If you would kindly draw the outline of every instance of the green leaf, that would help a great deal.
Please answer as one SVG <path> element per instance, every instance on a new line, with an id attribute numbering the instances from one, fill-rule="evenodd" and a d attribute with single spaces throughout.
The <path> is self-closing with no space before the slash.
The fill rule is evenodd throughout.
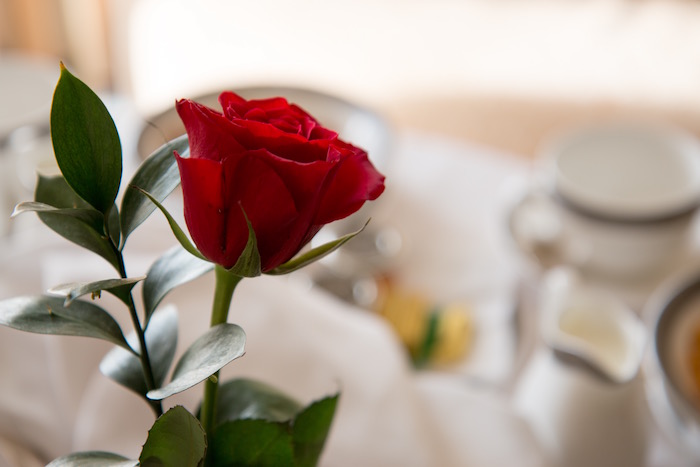
<path id="1" fill-rule="evenodd" d="M 217 407 L 217 424 L 210 454 L 218 460 L 213 465 L 252 465 L 244 462 L 261 462 L 260 457 L 272 455 L 278 447 L 278 438 L 272 438 L 272 426 L 284 427 L 285 433 L 291 434 L 295 466 L 311 467 L 316 465 L 321 454 L 333 420 L 339 396 L 337 394 L 314 402 L 303 409 L 300 404 L 276 389 L 264 383 L 247 379 L 235 379 L 222 384 L 219 389 Z M 262 441 L 237 439 L 244 427 L 249 432 L 248 436 L 259 436 Z M 266 440 L 269 435 L 273 442 L 267 445 Z M 261 430 L 260 434 L 254 431 Z"/>
<path id="2" fill-rule="evenodd" d="M 181 247 L 177 246 L 169 250 L 154 263 L 149 270 L 142 290 L 145 313 L 145 326 L 148 326 L 151 316 L 164 297 L 175 288 L 197 278 L 213 269 L 215 265 L 195 257 Z"/>
<path id="3" fill-rule="evenodd" d="M 438 341 L 438 331 L 440 323 L 440 313 L 434 310 L 427 315 L 425 326 L 425 332 L 422 341 L 419 346 L 414 355 L 412 355 L 415 368 L 423 368 L 428 364 L 432 356 Z"/>
<path id="4" fill-rule="evenodd" d="M 16 329 L 32 333 L 91 337 L 106 340 L 131 351 L 117 322 L 103 309 L 91 303 L 77 300 L 72 303 L 70 307 L 65 307 L 63 298 L 40 296 L 22 296 L 0 301 L 0 324 Z"/>
<path id="5" fill-rule="evenodd" d="M 149 193 L 138 187 L 133 187 L 138 191 L 152 201 L 160 210 L 165 216 L 175 236 L 183 248 L 191 254 L 200 259 L 206 261 L 208 260 L 196 249 L 187 236 L 164 206 Z"/>
<path id="6" fill-rule="evenodd" d="M 122 200 L 121 218 L 123 237 L 123 243 L 126 239 L 157 207 L 131 186 L 136 186 L 149 193 L 161 203 L 181 182 L 176 159 L 172 152 L 177 151 L 182 157 L 187 157 L 189 150 L 187 135 L 183 135 L 160 147 L 143 162 L 131 180 Z"/>
<path id="7" fill-rule="evenodd" d="M 58 208 L 44 203 L 33 201 L 19 203 L 13 210 L 12 217 L 28 212 L 45 213 L 51 213 L 70 217 L 82 222 L 99 234 L 104 230 L 104 215 L 98 211 L 91 208 Z"/>
<path id="8" fill-rule="evenodd" d="M 100 256 L 110 263 L 119 272 L 119 260 L 116 251 L 109 240 L 105 237 L 86 224 L 79 220 L 74 219 L 59 212 L 43 212 L 38 215 L 44 223 L 57 233 L 68 240 Z"/>
<path id="9" fill-rule="evenodd" d="M 88 203 L 77 195 L 61 175 L 50 177 L 39 175 L 37 186 L 35 192 L 35 201 L 41 202 L 59 208 L 72 208 L 76 209 L 81 208 L 98 211 Z"/>
<path id="10" fill-rule="evenodd" d="M 299 467 L 312 467 L 316 465 L 321 454 L 334 417 L 339 395 L 336 395 L 324 398 L 311 404 L 297 415 L 293 423 L 293 440 L 295 461 L 295 465 Z"/>
<path id="11" fill-rule="evenodd" d="M 360 230 L 345 235 L 333 241 L 326 243 L 292 259 L 285 263 L 265 273 L 269 275 L 283 275 L 293 272 L 310 264 L 320 259 L 336 250 L 363 231 L 369 223 L 369 219 Z"/>
<path id="12" fill-rule="evenodd" d="M 242 419 L 224 423 L 215 430 L 213 438 L 210 443 L 209 459 L 212 465 L 219 466 L 244 466 L 275 467 L 294 466 L 294 460 L 292 442 L 288 424 L 272 422 L 262 420 Z"/>
<path id="13" fill-rule="evenodd" d="M 182 406 L 175 406 L 160 417 L 156 421 L 150 430 L 147 440 L 144 445 L 139 459 L 142 467 L 195 467 L 203 465 L 207 445 L 206 436 L 198 420 Z"/>
<path id="14" fill-rule="evenodd" d="M 35 203 L 21 203 L 16 209 L 20 212 L 35 210 L 42 222 L 55 232 L 70 241 L 99 255 L 109 262 L 119 272 L 119 261 L 116 250 L 104 231 L 104 218 L 103 214 L 91 207 L 75 194 L 62 177 L 40 177 L 35 192 Z M 53 206 L 56 210 L 47 209 L 46 206 Z"/>
<path id="15" fill-rule="evenodd" d="M 242 328 L 234 324 L 224 323 L 211 328 L 196 340 L 180 359 L 174 371 L 172 381 L 167 385 L 159 389 L 148 391 L 147 398 L 154 400 L 161 400 L 188 389 L 210 377 L 230 362 L 244 354 L 245 342 L 245 334 Z"/>
<path id="16" fill-rule="evenodd" d="M 170 306 L 154 314 L 151 324 L 145 332 L 145 338 L 154 375 L 155 384 L 159 387 L 164 382 L 173 360 L 177 346 L 178 332 L 178 322 L 176 309 Z M 100 364 L 100 371 L 106 376 L 140 395 L 145 398 L 148 391 L 140 360 L 133 354 L 119 347 L 114 347 L 103 359 Z M 140 349 L 137 335 L 132 331 L 127 340 L 133 348 Z"/>
<path id="17" fill-rule="evenodd" d="M 298 402 L 277 389 L 262 382 L 244 378 L 240 378 L 225 382 L 219 386 L 217 404 L 216 418 L 217 424 L 238 419 L 261 419 L 274 422 L 286 422 L 293 419 L 303 406 Z"/>
<path id="18" fill-rule="evenodd" d="M 97 95 L 87 85 L 71 74 L 61 63 L 61 75 L 54 93 L 51 111 L 51 137 L 58 165 L 67 182 L 78 195 L 102 213 L 107 214 L 114 203 L 119 189 L 122 172 L 122 162 L 121 145 L 116 127 L 107 109 Z"/>
<path id="19" fill-rule="evenodd" d="M 112 279 L 102 280 L 88 283 L 84 282 L 80 282 L 64 284 L 54 287 L 48 290 L 49 294 L 65 297 L 65 306 L 69 306 L 73 300 L 90 293 L 93 297 L 98 296 L 103 290 L 111 293 L 122 301 L 125 305 L 130 306 L 130 293 L 134 286 L 140 281 L 144 280 L 147 276 L 142 276 L 134 278 Z"/>
<path id="20" fill-rule="evenodd" d="M 115 203 L 110 210 L 107 216 L 107 232 L 112 241 L 113 245 L 119 245 L 121 236 L 120 225 L 120 218 L 119 211 Z"/>
<path id="21" fill-rule="evenodd" d="M 245 247 L 234 266 L 227 271 L 233 274 L 242 277 L 256 277 L 261 275 L 261 261 L 257 245 L 256 235 L 253 229 L 252 225 L 244 210 L 243 212 L 248 228 L 248 239 Z"/>
<path id="22" fill-rule="evenodd" d="M 139 465 L 138 461 L 132 460 L 122 456 L 106 452 L 96 451 L 80 452 L 67 455 L 54 460 L 46 466 L 49 467 L 135 467 Z"/>

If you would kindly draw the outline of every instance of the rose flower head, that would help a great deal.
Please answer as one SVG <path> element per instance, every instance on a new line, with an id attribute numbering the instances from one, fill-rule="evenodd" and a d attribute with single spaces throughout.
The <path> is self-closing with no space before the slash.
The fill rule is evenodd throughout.
<path id="1" fill-rule="evenodd" d="M 187 99 L 177 101 L 176 109 L 186 128 L 190 147 L 190 156 L 185 158 L 176 153 L 184 199 L 184 215 L 191 237 L 202 254 L 209 260 L 227 269 L 234 266 L 246 245 L 249 234 L 247 218 L 255 234 L 262 272 L 269 271 L 291 259 L 324 225 L 354 213 L 367 201 L 376 199 L 384 190 L 384 176 L 375 169 L 365 151 L 339 139 L 337 133 L 324 127 L 305 111 L 281 98 L 247 100 L 232 92 L 224 92 L 219 96 L 220 112 Z"/>

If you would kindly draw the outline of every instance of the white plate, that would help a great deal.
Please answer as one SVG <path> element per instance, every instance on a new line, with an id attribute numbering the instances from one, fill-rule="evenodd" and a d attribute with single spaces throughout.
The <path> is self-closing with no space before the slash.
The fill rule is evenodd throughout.
<path id="1" fill-rule="evenodd" d="M 366 150 L 370 158 L 380 171 L 386 173 L 392 145 L 392 132 L 388 123 L 377 113 L 334 96 L 311 90 L 292 87 L 272 87 L 263 86 L 232 89 L 246 99 L 262 99 L 280 96 L 301 107 L 313 116 L 324 126 L 338 132 L 341 138 Z M 184 127 L 173 107 L 149 119 L 149 124 L 143 128 L 138 147 L 140 156 L 146 157 L 165 142 L 185 133 Z M 195 96 L 191 99 L 219 111 L 218 96 L 220 92 L 200 96 Z"/>

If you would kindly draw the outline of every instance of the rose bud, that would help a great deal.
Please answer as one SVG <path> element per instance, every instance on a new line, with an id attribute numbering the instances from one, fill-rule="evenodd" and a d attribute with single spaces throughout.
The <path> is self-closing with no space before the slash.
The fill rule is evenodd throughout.
<path id="1" fill-rule="evenodd" d="M 177 101 L 176 108 L 189 137 L 190 157 L 184 158 L 176 153 L 184 198 L 184 215 L 191 237 L 202 254 L 211 261 L 229 269 L 235 265 L 245 246 L 249 235 L 247 217 L 256 236 L 262 272 L 269 271 L 291 259 L 324 225 L 354 213 L 367 201 L 376 199 L 384 190 L 384 176 L 375 169 L 364 150 L 340 140 L 335 132 L 323 127 L 307 112 L 281 98 L 247 101 L 233 92 L 223 92 L 219 98 L 223 113 L 186 99 Z"/>

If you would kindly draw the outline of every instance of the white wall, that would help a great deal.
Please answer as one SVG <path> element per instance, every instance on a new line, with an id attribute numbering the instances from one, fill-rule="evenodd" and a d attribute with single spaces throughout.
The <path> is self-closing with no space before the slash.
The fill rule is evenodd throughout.
<path id="1" fill-rule="evenodd" d="M 640 108 L 664 114 L 692 113 L 681 120 L 693 122 L 700 106 L 700 2 L 678 0 L 498 0 L 253 0 L 113 0 L 117 83 L 131 92 L 140 110 L 148 114 L 170 107 L 175 99 L 242 86 L 266 84 L 299 85 L 333 93 L 387 112 L 401 121 L 521 152 L 530 152 L 549 127 L 595 102 L 597 116 L 600 108 Z"/>

